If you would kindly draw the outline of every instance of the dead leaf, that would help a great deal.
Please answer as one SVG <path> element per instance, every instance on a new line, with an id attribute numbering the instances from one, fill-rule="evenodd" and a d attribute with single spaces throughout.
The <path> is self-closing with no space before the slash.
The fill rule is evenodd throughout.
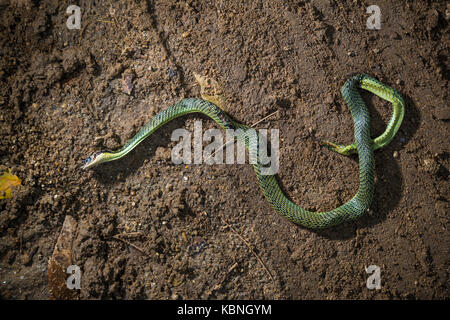
<path id="1" fill-rule="evenodd" d="M 213 79 L 208 78 L 200 75 L 194 72 L 195 81 L 196 80 L 200 87 L 200 93 L 203 99 L 208 101 L 214 104 L 224 111 L 226 112 L 226 100 L 224 96 L 222 87 L 218 82 Z"/>
<path id="2" fill-rule="evenodd" d="M 15 175 L 11 174 L 11 170 L 9 169 L 8 168 L 8 172 L 4 172 L 0 177 L 0 199 L 5 199 L 12 198 L 12 188 L 21 184 L 21 180 Z"/>
<path id="3" fill-rule="evenodd" d="M 72 255 L 72 245 L 77 227 L 77 222 L 72 216 L 66 216 L 59 236 L 52 255 L 49 260 L 48 271 L 50 299 L 54 300 L 58 299 L 65 300 L 71 300 L 79 298 L 77 290 L 67 288 L 67 279 L 70 275 L 66 273 L 68 267 L 73 264 Z"/>

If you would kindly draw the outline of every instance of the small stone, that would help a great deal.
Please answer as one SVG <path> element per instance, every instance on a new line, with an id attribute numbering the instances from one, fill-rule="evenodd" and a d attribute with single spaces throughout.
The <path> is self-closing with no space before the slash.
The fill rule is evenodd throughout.
<path id="1" fill-rule="evenodd" d="M 324 99 L 324 103 L 327 105 L 332 105 L 334 101 L 335 100 L 333 95 L 332 94 L 328 94 Z"/>
<path id="2" fill-rule="evenodd" d="M 432 30 L 438 26 L 439 18 L 439 14 L 437 10 L 436 9 L 432 9 L 430 10 L 429 10 L 427 15 L 426 22 L 425 21 L 427 31 L 431 31 Z"/>
<path id="3" fill-rule="evenodd" d="M 299 247 L 298 249 L 293 252 L 292 251 L 291 257 L 290 255 L 291 260 L 295 261 L 299 261 L 303 257 L 304 253 Z"/>
<path id="4" fill-rule="evenodd" d="M 107 80 L 110 80 L 122 73 L 126 66 L 121 63 L 118 63 L 108 68 L 107 73 Z"/>
<path id="5" fill-rule="evenodd" d="M 394 158 L 398 158 L 399 155 L 397 151 L 394 151 L 393 156 Z"/>
<path id="6" fill-rule="evenodd" d="M 169 80 L 172 80 L 178 76 L 178 70 L 170 68 L 168 68 L 167 71 L 167 76 Z"/>
<path id="7" fill-rule="evenodd" d="M 28 253 L 24 253 L 23 255 L 22 253 L 21 259 L 21 263 L 26 266 L 27 265 L 29 265 L 32 259 L 31 255 Z"/>
<path id="8" fill-rule="evenodd" d="M 133 76 L 131 75 L 126 75 L 121 81 L 122 87 L 122 91 L 126 94 L 130 96 L 133 90 L 134 86 L 132 82 L 133 80 Z"/>
<path id="9" fill-rule="evenodd" d="M 446 107 L 436 107 L 432 112 L 435 117 L 436 118 L 443 121 L 450 120 L 450 108 Z"/>
<path id="10" fill-rule="evenodd" d="M 439 170 L 439 166 L 440 167 L 436 160 L 435 160 L 431 158 L 429 159 L 425 159 L 423 163 L 423 170 L 432 174 L 437 174 Z"/>

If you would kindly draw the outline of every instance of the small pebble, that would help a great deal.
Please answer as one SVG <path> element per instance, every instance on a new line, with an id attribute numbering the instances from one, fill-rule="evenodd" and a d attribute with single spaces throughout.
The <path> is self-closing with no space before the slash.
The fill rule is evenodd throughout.
<path id="1" fill-rule="evenodd" d="M 427 159 L 426 158 L 423 162 L 423 170 L 432 174 L 437 174 L 439 170 L 439 165 L 435 159 L 431 158 Z"/>
<path id="2" fill-rule="evenodd" d="M 26 253 L 24 253 L 21 257 L 21 263 L 24 265 L 29 265 L 32 260 L 32 258 L 30 254 Z"/>
<path id="3" fill-rule="evenodd" d="M 121 83 L 122 85 L 122 91 L 128 95 L 131 95 L 132 91 L 134 87 L 132 81 L 133 81 L 133 77 L 130 75 L 128 75 L 123 78 Z"/>
<path id="4" fill-rule="evenodd" d="M 179 72 L 175 69 L 168 68 L 167 71 L 167 76 L 169 79 L 170 80 L 171 80 L 176 77 L 177 77 L 178 73 Z"/>
<path id="5" fill-rule="evenodd" d="M 446 106 L 437 106 L 439 107 L 435 107 L 432 111 L 432 113 L 436 119 L 444 121 L 446 121 L 450 119 L 450 112 L 448 107 Z"/>
<path id="6" fill-rule="evenodd" d="M 393 156 L 394 158 L 398 158 L 399 155 L 397 151 L 394 151 Z"/>

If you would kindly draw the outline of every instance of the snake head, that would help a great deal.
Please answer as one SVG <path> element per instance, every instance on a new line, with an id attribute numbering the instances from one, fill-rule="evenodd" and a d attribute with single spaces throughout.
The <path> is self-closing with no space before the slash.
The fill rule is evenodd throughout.
<path id="1" fill-rule="evenodd" d="M 99 164 L 105 161 L 105 152 L 103 151 L 98 151 L 100 152 L 96 152 L 90 156 L 86 159 L 82 160 L 82 169 L 87 169 Z"/>

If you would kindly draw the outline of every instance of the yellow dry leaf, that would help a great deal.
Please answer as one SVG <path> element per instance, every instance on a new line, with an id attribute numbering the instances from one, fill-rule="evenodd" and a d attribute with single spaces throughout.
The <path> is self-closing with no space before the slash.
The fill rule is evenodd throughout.
<path id="1" fill-rule="evenodd" d="M 200 93 L 203 99 L 208 101 L 214 104 L 226 112 L 226 100 L 223 94 L 223 91 L 221 87 L 218 82 L 214 80 L 200 75 L 194 72 L 195 81 L 196 80 L 200 87 Z"/>
<path id="2" fill-rule="evenodd" d="M 12 198 L 12 187 L 17 186 L 21 184 L 21 180 L 15 175 L 11 174 L 11 170 L 9 168 L 8 172 L 4 172 L 0 177 L 0 199 L 5 199 Z"/>

